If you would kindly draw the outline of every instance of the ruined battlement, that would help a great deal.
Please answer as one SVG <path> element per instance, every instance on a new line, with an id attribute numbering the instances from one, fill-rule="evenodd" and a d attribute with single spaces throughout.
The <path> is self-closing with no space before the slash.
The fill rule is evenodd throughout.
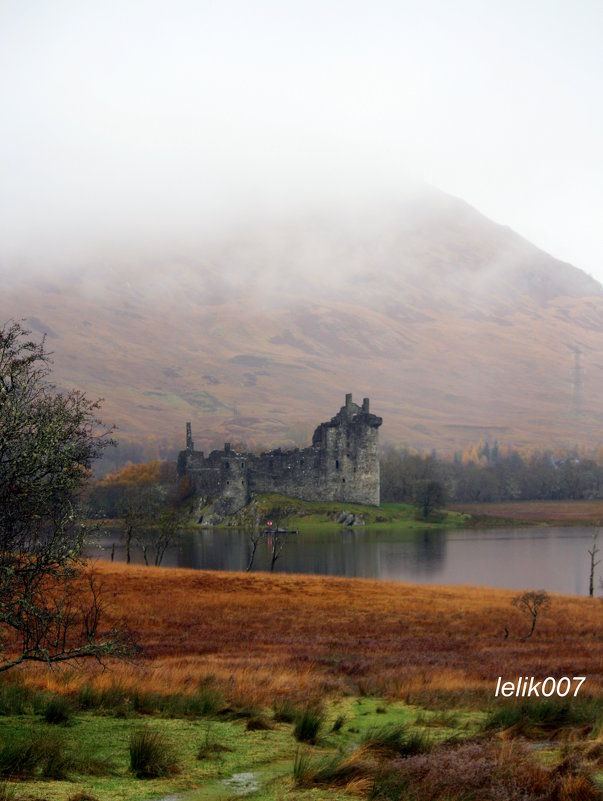
<path id="1" fill-rule="evenodd" d="M 188 476 L 197 492 L 202 494 L 207 500 L 217 502 L 224 514 L 233 514 L 249 502 L 251 492 L 277 493 L 306 500 L 340 501 L 380 506 L 380 485 L 378 447 L 378 431 L 383 419 L 371 413 L 367 397 L 360 407 L 352 401 L 352 394 L 347 394 L 344 405 L 329 422 L 322 423 L 315 429 L 310 447 L 285 451 L 277 449 L 259 455 L 235 453 L 228 442 L 221 451 L 212 451 L 207 458 L 201 451 L 195 451 L 189 422 L 186 431 L 186 450 L 180 452 L 178 460 L 179 474 Z"/>

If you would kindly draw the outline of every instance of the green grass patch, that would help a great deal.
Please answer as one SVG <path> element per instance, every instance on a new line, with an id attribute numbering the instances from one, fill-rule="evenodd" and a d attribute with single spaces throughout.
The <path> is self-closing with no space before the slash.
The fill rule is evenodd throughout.
<path id="1" fill-rule="evenodd" d="M 345 525 L 338 521 L 344 512 L 352 514 L 358 519 L 362 519 L 365 526 L 391 527 L 412 529 L 461 527 L 467 525 L 469 515 L 459 512 L 443 510 L 429 519 L 417 518 L 417 509 L 411 505 L 399 503 L 386 503 L 378 507 L 349 503 L 301 500 L 274 494 L 258 494 L 255 499 L 262 518 L 268 518 L 276 508 L 286 510 L 288 516 L 278 521 L 279 525 L 306 531 L 316 528 L 324 530 L 339 530 Z M 232 521 L 236 526 L 237 516 Z"/>

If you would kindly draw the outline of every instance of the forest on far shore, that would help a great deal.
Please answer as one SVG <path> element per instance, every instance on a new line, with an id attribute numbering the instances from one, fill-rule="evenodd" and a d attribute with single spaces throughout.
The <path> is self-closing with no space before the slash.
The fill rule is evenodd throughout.
<path id="1" fill-rule="evenodd" d="M 587 457 L 578 453 L 556 454 L 551 451 L 537 451 L 524 455 L 512 448 L 504 448 L 486 443 L 478 446 L 471 445 L 463 454 L 456 454 L 453 460 L 438 459 L 435 454 L 421 455 L 404 448 L 386 447 L 381 456 L 381 502 L 415 502 L 418 490 L 430 482 L 438 486 L 441 493 L 441 504 L 468 502 L 494 502 L 514 500 L 575 500 L 600 498 L 603 491 L 603 460 Z"/>

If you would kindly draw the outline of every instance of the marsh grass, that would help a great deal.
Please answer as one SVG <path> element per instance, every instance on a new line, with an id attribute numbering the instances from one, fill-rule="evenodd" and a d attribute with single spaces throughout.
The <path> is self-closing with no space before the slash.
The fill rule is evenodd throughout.
<path id="1" fill-rule="evenodd" d="M 76 694 L 75 701 L 77 708 L 83 711 L 94 711 L 119 717 L 129 717 L 133 715 L 159 715 L 176 718 L 189 717 L 205 717 L 217 714 L 224 706 L 224 695 L 221 689 L 212 683 L 205 684 L 193 692 L 164 693 L 159 691 L 131 688 L 119 683 L 114 683 L 100 689 L 87 684 L 83 685 Z"/>
<path id="2" fill-rule="evenodd" d="M 2 681 L 0 684 L 0 715 L 24 715 L 31 707 L 31 696 L 33 691 L 22 683 L 18 683 L 14 681 Z"/>
<path id="3" fill-rule="evenodd" d="M 596 733 L 601 724 L 603 713 L 603 701 L 585 696 L 569 699 L 552 698 L 546 699 L 530 699 L 517 703 L 507 703 L 490 712 L 483 724 L 484 730 L 504 730 L 515 736 L 523 736 L 531 739 L 558 738 L 564 734 L 568 735 L 577 728 L 586 733 Z"/>
<path id="4" fill-rule="evenodd" d="M 70 750 L 66 745 L 64 738 L 54 731 L 37 732 L 38 733 L 25 732 L 13 738 L 7 739 L 0 747 L 0 775 L 9 778 L 25 778 L 37 775 L 47 779 L 65 779 L 73 766 L 73 758 Z"/>

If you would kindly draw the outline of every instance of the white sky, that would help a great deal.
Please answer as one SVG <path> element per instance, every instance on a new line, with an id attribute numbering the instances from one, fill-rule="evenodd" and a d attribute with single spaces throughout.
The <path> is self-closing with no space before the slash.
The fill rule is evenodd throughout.
<path id="1" fill-rule="evenodd" d="M 460 197 L 496 221 L 510 226 L 540 247 L 603 280 L 603 1 L 587 0 L 225 0 L 0 0 L 0 270 L 13 269 L 31 258 L 54 266 L 116 247 L 187 247 L 205 230 L 223 226 L 263 208 L 284 210 L 329 198 L 361 196 L 366 200 L 403 185 L 409 174 Z"/>

